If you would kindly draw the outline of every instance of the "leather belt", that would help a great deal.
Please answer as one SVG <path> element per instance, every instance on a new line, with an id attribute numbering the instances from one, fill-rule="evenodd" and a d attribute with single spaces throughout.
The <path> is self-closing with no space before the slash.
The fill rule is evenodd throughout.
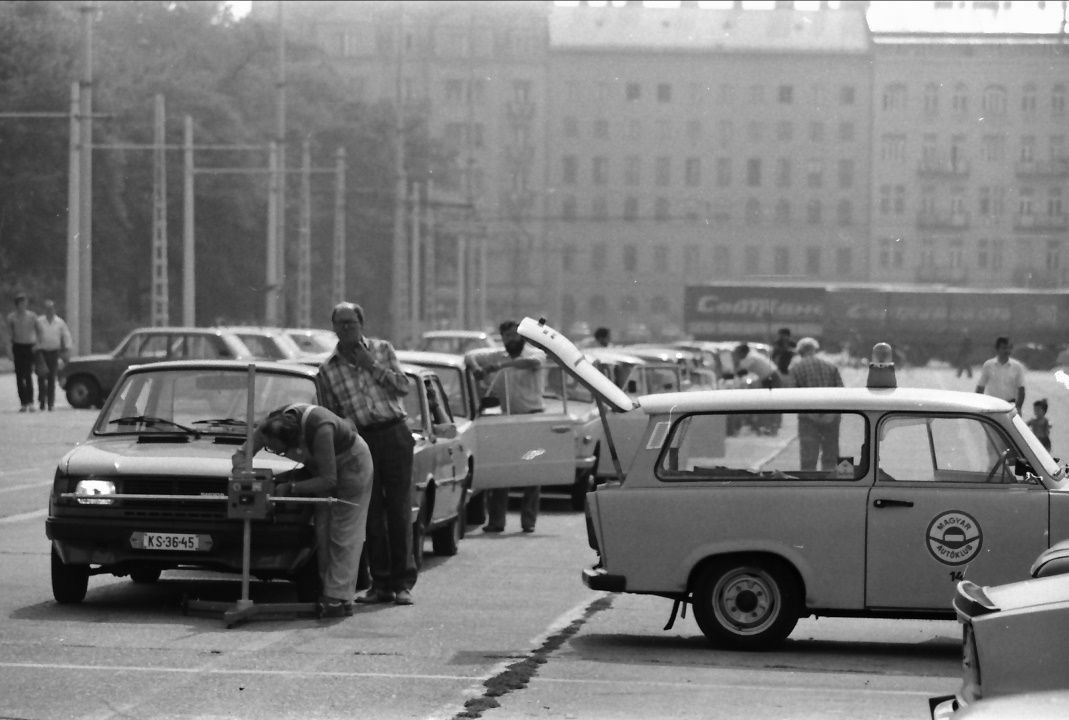
<path id="1" fill-rule="evenodd" d="M 400 417 L 389 420 L 365 425 L 358 428 L 360 433 L 373 433 L 383 431 L 391 428 L 406 421 L 404 417 Z"/>

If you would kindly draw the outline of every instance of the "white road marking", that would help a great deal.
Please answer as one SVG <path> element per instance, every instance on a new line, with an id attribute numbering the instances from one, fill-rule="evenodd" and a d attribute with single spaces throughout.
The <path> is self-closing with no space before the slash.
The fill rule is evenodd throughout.
<path id="1" fill-rule="evenodd" d="M 44 516 L 47 514 L 47 510 L 44 509 L 0 518 L 0 525 L 12 524 L 18 522 L 39 518 Z"/>

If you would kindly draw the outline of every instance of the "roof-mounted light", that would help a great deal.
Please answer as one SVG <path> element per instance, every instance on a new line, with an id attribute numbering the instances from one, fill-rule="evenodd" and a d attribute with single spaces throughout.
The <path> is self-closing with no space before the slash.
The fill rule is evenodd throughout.
<path id="1" fill-rule="evenodd" d="M 881 342 L 874 345 L 869 365 L 869 369 L 866 386 L 871 389 L 884 389 L 897 387 L 892 348 L 888 343 Z"/>

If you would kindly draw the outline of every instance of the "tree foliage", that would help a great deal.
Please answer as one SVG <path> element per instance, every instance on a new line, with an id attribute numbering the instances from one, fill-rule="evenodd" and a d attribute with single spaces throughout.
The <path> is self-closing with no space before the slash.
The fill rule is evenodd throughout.
<path id="1" fill-rule="evenodd" d="M 276 133 L 277 27 L 252 19 L 234 21 L 223 2 L 96 2 L 93 17 L 93 111 L 108 117 L 94 120 L 93 222 L 94 349 L 110 348 L 128 329 L 150 321 L 153 154 L 145 149 L 113 149 L 118 145 L 148 145 L 152 142 L 154 97 L 161 93 L 166 101 L 168 145 L 182 144 L 184 115 L 192 118 L 196 145 L 259 147 L 251 149 L 197 150 L 196 167 L 245 168 L 251 172 L 195 175 L 196 316 L 198 323 L 262 321 L 264 304 L 267 173 L 267 146 Z M 345 147 L 348 162 L 347 187 L 348 282 L 351 297 L 367 307 L 372 324 L 388 322 L 393 214 L 392 150 L 394 121 L 391 107 L 360 104 L 345 94 L 346 84 L 318 49 L 286 41 L 286 162 L 290 171 L 299 167 L 301 142 L 307 135 L 313 146 L 313 167 L 333 167 L 336 148 Z M 69 120 L 0 118 L 0 293 L 22 288 L 36 300 L 54 297 L 62 315 L 65 295 Z M 0 6 L 0 112 L 67 112 L 72 85 L 82 74 L 81 2 L 6 2 Z M 325 325 L 329 316 L 334 190 L 333 175 L 318 173 L 313 176 L 313 322 Z M 182 154 L 171 149 L 167 155 L 170 321 L 181 321 Z M 412 173 L 423 174 L 440 158 L 419 115 L 409 111 L 405 142 Z M 291 172 L 287 180 L 287 244 L 296 240 L 299 178 Z M 287 321 L 294 322 L 296 254 L 287 254 Z"/>

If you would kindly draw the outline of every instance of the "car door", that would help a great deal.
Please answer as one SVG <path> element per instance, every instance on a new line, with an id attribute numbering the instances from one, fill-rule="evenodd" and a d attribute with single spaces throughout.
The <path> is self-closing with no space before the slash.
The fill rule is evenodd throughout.
<path id="1" fill-rule="evenodd" d="M 476 490 L 537 485 L 565 485 L 574 482 L 576 465 L 576 433 L 574 421 L 559 403 L 550 406 L 547 412 L 512 415 L 502 413 L 500 407 L 482 408 L 476 420 L 477 469 L 474 484 Z"/>
<path id="2" fill-rule="evenodd" d="M 1013 462 L 1020 449 L 1013 445 L 1010 434 L 990 419 L 977 416 L 911 413 L 886 415 L 877 426 L 877 478 L 868 498 L 866 605 L 870 608 L 907 608 L 949 610 L 956 582 L 964 578 L 980 584 L 998 584 L 1027 578 L 1030 563 L 1047 545 L 1048 493 L 1043 486 L 1013 475 Z"/>

